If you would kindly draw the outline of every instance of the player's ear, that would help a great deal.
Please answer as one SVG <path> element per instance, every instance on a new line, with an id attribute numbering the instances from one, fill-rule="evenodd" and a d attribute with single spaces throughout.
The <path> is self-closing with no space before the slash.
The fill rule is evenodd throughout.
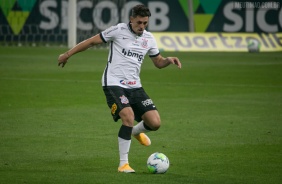
<path id="1" fill-rule="evenodd" d="M 130 22 L 132 22 L 134 18 L 133 16 L 130 16 Z"/>

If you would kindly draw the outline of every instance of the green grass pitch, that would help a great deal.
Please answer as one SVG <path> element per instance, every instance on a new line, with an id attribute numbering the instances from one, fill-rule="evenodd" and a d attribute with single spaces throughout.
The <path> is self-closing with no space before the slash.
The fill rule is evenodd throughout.
<path id="1" fill-rule="evenodd" d="M 117 173 L 119 159 L 118 154 L 117 135 L 121 122 L 113 123 L 101 86 L 101 77 L 107 61 L 107 50 L 97 50 L 91 49 L 74 56 L 64 68 L 57 67 L 57 56 L 67 48 L 51 47 L 0 47 L 0 183 L 66 183 L 70 184 L 75 183 L 160 183 L 177 184 L 182 183 L 205 184 L 280 183 L 282 179 L 282 53 L 168 53 L 161 53 L 165 56 L 178 56 L 183 64 L 182 70 L 172 66 L 160 70 L 155 67 L 147 56 L 142 67 L 141 77 L 143 86 L 158 108 L 162 119 L 162 127 L 156 132 L 149 133 L 152 143 L 151 147 L 143 147 L 133 138 L 129 157 L 131 166 L 136 170 L 135 174 Z M 170 160 L 171 165 L 167 173 L 162 175 L 149 174 L 146 167 L 146 161 L 150 154 L 157 151 L 166 154 Z"/>

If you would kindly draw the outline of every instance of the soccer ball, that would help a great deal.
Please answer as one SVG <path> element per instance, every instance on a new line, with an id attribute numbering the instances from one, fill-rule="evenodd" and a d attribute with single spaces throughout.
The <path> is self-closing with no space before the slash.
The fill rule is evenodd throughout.
<path id="1" fill-rule="evenodd" d="M 249 52 L 259 52 L 260 50 L 260 48 L 261 46 L 259 41 L 255 39 L 250 39 L 248 42 L 247 47 Z"/>
<path id="2" fill-rule="evenodd" d="M 162 153 L 156 152 L 149 156 L 149 157 L 147 161 L 147 167 L 150 173 L 157 174 L 161 174 L 165 173 L 168 169 L 170 164 L 169 165 L 169 160 L 167 156 Z"/>

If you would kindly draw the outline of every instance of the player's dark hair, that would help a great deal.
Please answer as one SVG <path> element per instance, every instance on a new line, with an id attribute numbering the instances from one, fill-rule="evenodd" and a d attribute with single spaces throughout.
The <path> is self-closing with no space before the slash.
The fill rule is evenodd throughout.
<path id="1" fill-rule="evenodd" d="M 148 17 L 146 16 L 150 17 L 151 15 L 149 8 L 148 8 L 145 6 L 141 4 L 139 5 L 137 5 L 133 7 L 131 12 L 131 16 L 135 17 L 139 16 L 144 17 Z"/>

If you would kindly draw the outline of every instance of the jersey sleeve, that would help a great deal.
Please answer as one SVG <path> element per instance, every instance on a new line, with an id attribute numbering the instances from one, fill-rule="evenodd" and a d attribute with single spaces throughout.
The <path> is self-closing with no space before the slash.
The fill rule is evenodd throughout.
<path id="1" fill-rule="evenodd" d="M 149 57 L 155 57 L 159 55 L 160 53 L 159 49 L 158 49 L 156 41 L 154 37 L 152 35 L 152 40 L 151 38 L 152 44 L 151 42 L 152 45 L 148 52 Z"/>
<path id="2" fill-rule="evenodd" d="M 113 40 L 119 35 L 119 31 L 120 29 L 119 25 L 114 25 L 116 26 L 112 26 L 105 30 L 100 33 L 100 36 L 103 41 L 103 42 L 108 43 L 106 42 L 111 41 Z"/>

